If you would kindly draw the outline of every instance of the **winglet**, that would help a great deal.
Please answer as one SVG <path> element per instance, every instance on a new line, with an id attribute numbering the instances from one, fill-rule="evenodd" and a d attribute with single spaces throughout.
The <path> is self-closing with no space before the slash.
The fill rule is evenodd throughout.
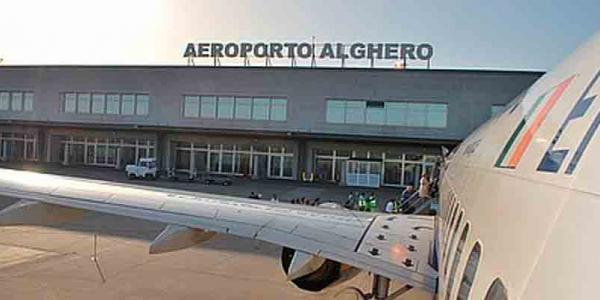
<path id="1" fill-rule="evenodd" d="M 0 226 L 23 225 L 47 225 L 67 222 L 81 219 L 85 216 L 85 211 L 79 209 L 50 204 L 33 201 L 21 200 L 0 211 Z"/>
<path id="2" fill-rule="evenodd" d="M 157 254 L 175 251 L 190 247 L 194 245 L 199 244 L 208 240 L 215 236 L 216 232 L 205 231 L 200 229 L 196 229 L 177 225 L 167 225 L 165 229 L 157 236 L 150 246 L 149 253 L 152 254 Z"/>

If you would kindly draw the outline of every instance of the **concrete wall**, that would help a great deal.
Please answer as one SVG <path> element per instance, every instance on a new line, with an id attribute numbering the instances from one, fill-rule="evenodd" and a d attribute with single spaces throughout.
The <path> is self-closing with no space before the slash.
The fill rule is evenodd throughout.
<path id="1" fill-rule="evenodd" d="M 207 67 L 90 67 L 72 66 L 20 67 L 2 66 L 0 70 L 0 90 L 18 90 L 35 92 L 34 112 L 12 112 L 0 111 L 0 120 L 14 120 L 95 125 L 152 126 L 257 132 L 274 132 L 293 135 L 367 136 L 394 139 L 410 138 L 427 139 L 460 140 L 490 116 L 491 105 L 506 103 L 542 75 L 538 72 L 473 71 L 435 70 L 342 69 Z M 448 127 L 443 129 L 414 128 L 391 126 L 332 124 L 325 123 L 327 98 L 448 102 Z M 288 101 L 288 120 L 284 122 L 267 121 L 184 119 L 182 115 L 183 94 L 286 97 Z M 148 116 L 119 116 L 67 114 L 61 112 L 61 92 L 125 92 L 148 93 L 150 97 L 150 112 Z"/>

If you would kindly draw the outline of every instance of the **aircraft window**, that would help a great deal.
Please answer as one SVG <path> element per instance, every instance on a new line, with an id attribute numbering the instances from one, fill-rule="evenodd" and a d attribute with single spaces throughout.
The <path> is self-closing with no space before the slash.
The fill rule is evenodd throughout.
<path id="1" fill-rule="evenodd" d="M 461 211 L 457 220 L 455 224 L 454 225 L 454 229 L 451 236 L 449 241 L 446 246 L 446 252 L 445 252 L 448 256 L 445 263 L 444 270 L 444 274 L 446 275 L 448 270 L 449 258 L 450 253 L 452 245 L 454 245 L 454 241 L 455 241 L 459 226 L 460 226 L 462 220 L 463 214 L 463 212 Z M 468 231 L 468 226 L 464 228 Z M 458 247 L 457 250 L 458 252 Z M 456 258 L 456 253 L 455 256 Z"/>
<path id="2" fill-rule="evenodd" d="M 455 252 L 450 274 L 448 278 L 448 283 L 446 289 L 446 295 L 445 299 L 448 300 L 450 296 L 454 282 L 454 279 L 458 265 L 462 252 L 469 230 L 469 224 L 467 223 L 464 228 L 461 235 L 460 239 L 456 247 L 456 251 Z M 472 260 L 470 256 L 469 261 Z M 462 218 L 462 212 L 461 215 Z M 473 253 L 474 249 L 472 252 Z M 478 261 L 478 256 L 477 259 Z"/>
<path id="3" fill-rule="evenodd" d="M 476 243 L 473 248 L 470 254 L 464 270 L 463 275 L 457 297 L 458 300 L 465 300 L 469 298 L 469 294 L 473 284 L 476 274 L 478 266 L 479 261 L 481 256 L 481 247 L 479 243 Z"/>
<path id="4" fill-rule="evenodd" d="M 444 250 L 443 254 L 445 254 L 445 252 L 448 246 L 448 238 L 449 240 L 452 224 L 454 224 L 454 219 L 457 215 L 456 212 L 458 211 L 459 203 L 456 203 L 455 207 L 454 207 L 450 217 L 447 221 L 444 236 Z"/>
<path id="5" fill-rule="evenodd" d="M 485 297 L 485 300 L 506 300 L 508 299 L 507 295 L 507 291 L 501 280 L 498 278 L 496 278 L 488 290 Z"/>

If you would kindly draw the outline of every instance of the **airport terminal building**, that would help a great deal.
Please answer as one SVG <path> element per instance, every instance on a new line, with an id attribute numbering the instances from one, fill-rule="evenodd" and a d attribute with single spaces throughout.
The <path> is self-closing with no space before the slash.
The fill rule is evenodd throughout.
<path id="1" fill-rule="evenodd" d="M 233 67 L 117 66 L 1 66 L 0 71 L 0 159 L 4 161 L 35 161 L 61 164 L 121 168 L 144 157 L 156 157 L 161 169 L 174 168 L 183 172 L 214 173 L 263 179 L 312 180 L 358 186 L 403 186 L 416 184 L 421 173 L 431 169 L 439 156 L 441 146 L 454 146 L 478 126 L 541 76 L 541 72 L 464 70 L 407 70 L 363 68 Z"/>

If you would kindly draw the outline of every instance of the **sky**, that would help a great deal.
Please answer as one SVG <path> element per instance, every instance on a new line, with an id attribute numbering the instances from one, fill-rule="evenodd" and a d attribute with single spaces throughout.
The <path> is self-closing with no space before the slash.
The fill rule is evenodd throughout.
<path id="1" fill-rule="evenodd" d="M 563 58 L 600 28 L 600 3 L 596 0 L 555 1 L 551 0 L 422 1 L 386 0 L 220 0 L 98 0 L 40 0 L 0 0 L 0 57 L 3 65 L 75 64 L 94 65 L 112 64 L 123 65 L 184 65 L 188 62 L 183 57 L 185 46 L 191 42 L 297 42 L 310 41 L 313 35 L 318 42 L 351 42 L 430 43 L 434 46 L 433 68 L 456 68 L 539 70 L 549 70 Z M 222 62 L 225 65 L 242 65 L 242 59 Z M 196 64 L 208 64 L 212 62 L 200 61 Z"/>

